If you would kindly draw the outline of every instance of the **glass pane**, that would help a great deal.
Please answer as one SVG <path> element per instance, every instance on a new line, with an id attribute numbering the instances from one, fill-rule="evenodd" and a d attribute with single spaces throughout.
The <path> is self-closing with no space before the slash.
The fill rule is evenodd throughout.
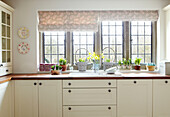
<path id="1" fill-rule="evenodd" d="M 45 41 L 45 44 L 50 44 L 50 36 L 45 36 L 45 40 L 44 38 Z"/>
<path id="2" fill-rule="evenodd" d="M 64 54 L 64 46 L 59 46 L 59 54 Z"/>
<path id="3" fill-rule="evenodd" d="M 109 21 L 109 25 L 116 25 L 116 22 L 114 21 Z"/>
<path id="4" fill-rule="evenodd" d="M 145 45 L 145 53 L 151 53 L 151 45 Z"/>
<path id="5" fill-rule="evenodd" d="M 138 26 L 138 35 L 144 35 L 144 26 Z"/>
<path id="6" fill-rule="evenodd" d="M 52 55 L 52 63 L 57 63 L 58 62 L 57 55 Z"/>
<path id="7" fill-rule="evenodd" d="M 48 32 L 44 32 L 44 35 L 47 36 L 48 34 L 48 36 L 52 33 Z"/>
<path id="8" fill-rule="evenodd" d="M 132 45 L 132 54 L 137 54 L 137 45 Z"/>
<path id="9" fill-rule="evenodd" d="M 132 20 L 131 25 L 137 25 L 137 21 L 133 21 Z"/>
<path id="10" fill-rule="evenodd" d="M 88 46 L 87 50 L 91 53 L 93 52 L 93 46 Z"/>
<path id="11" fill-rule="evenodd" d="M 138 21 L 138 25 L 144 25 L 144 21 Z"/>
<path id="12" fill-rule="evenodd" d="M 74 38 L 74 44 L 79 44 L 79 36 L 74 36 L 73 40 Z"/>
<path id="13" fill-rule="evenodd" d="M 93 40 L 93 36 L 87 36 L 88 42 L 88 44 L 93 44 L 94 43 Z"/>
<path id="14" fill-rule="evenodd" d="M 144 44 L 144 36 L 140 36 L 138 37 L 139 39 L 139 44 Z"/>
<path id="15" fill-rule="evenodd" d="M 108 21 L 104 21 L 103 20 L 102 25 L 108 25 Z"/>
<path id="16" fill-rule="evenodd" d="M 108 26 L 103 26 L 102 33 L 104 35 L 108 35 Z"/>
<path id="17" fill-rule="evenodd" d="M 86 44 L 86 36 L 81 36 L 80 39 L 81 37 L 81 42 L 79 43 L 83 44 Z"/>
<path id="18" fill-rule="evenodd" d="M 122 26 L 116 26 L 116 35 L 122 35 Z"/>
<path id="19" fill-rule="evenodd" d="M 151 26 L 145 26 L 145 35 L 151 35 Z"/>
<path id="20" fill-rule="evenodd" d="M 122 40 L 122 36 L 118 36 L 116 37 L 117 39 L 117 44 L 123 44 Z"/>
<path id="21" fill-rule="evenodd" d="M 52 54 L 58 54 L 57 51 L 57 46 L 52 46 Z"/>
<path id="22" fill-rule="evenodd" d="M 6 26 L 4 25 L 2 25 L 2 36 L 6 37 Z"/>
<path id="23" fill-rule="evenodd" d="M 2 38 L 2 49 L 6 49 L 6 39 L 4 38 Z"/>
<path id="24" fill-rule="evenodd" d="M 137 44 L 137 36 L 131 36 L 132 42 L 132 44 Z"/>
<path id="25" fill-rule="evenodd" d="M 117 55 L 117 62 L 120 60 L 122 60 L 122 55 Z"/>
<path id="26" fill-rule="evenodd" d="M 64 44 L 65 38 L 64 36 L 58 36 L 58 40 L 59 44 Z"/>
<path id="27" fill-rule="evenodd" d="M 115 61 L 115 55 L 110 55 L 110 58 L 111 62 Z"/>
<path id="28" fill-rule="evenodd" d="M 145 63 L 151 63 L 151 55 L 145 55 Z"/>
<path id="29" fill-rule="evenodd" d="M 151 21 L 145 21 L 145 25 L 151 25 Z"/>
<path id="30" fill-rule="evenodd" d="M 10 25 L 10 16 L 11 15 L 7 14 L 7 25 Z"/>
<path id="31" fill-rule="evenodd" d="M 151 36 L 145 36 L 145 44 L 151 44 Z"/>
<path id="32" fill-rule="evenodd" d="M 115 45 L 110 45 L 110 48 L 114 49 L 113 50 L 109 50 L 111 49 L 108 50 L 112 53 L 115 53 Z M 116 48 L 118 49 L 118 47 Z M 114 50 L 114 52 L 112 51 Z M 117 51 L 118 51 L 119 50 L 117 50 Z"/>
<path id="33" fill-rule="evenodd" d="M 57 36 L 52 36 L 52 44 L 57 44 Z M 48 41 L 49 41 L 49 40 L 48 39 Z"/>
<path id="34" fill-rule="evenodd" d="M 137 56 L 138 55 L 132 55 L 132 62 L 134 62 Z"/>
<path id="35" fill-rule="evenodd" d="M 117 45 L 117 53 L 121 54 L 122 52 L 122 46 L 121 45 Z"/>
<path id="36" fill-rule="evenodd" d="M 11 61 L 10 52 L 9 50 L 7 53 L 7 62 L 10 62 Z"/>
<path id="37" fill-rule="evenodd" d="M 122 25 L 122 21 L 116 21 L 116 25 Z"/>
<path id="38" fill-rule="evenodd" d="M 107 43 L 109 44 L 116 44 L 115 41 L 115 36 L 110 36 L 110 42 Z"/>
<path id="39" fill-rule="evenodd" d="M 7 27 L 7 37 L 11 38 L 10 37 L 10 27 Z"/>
<path id="40" fill-rule="evenodd" d="M 6 51 L 2 51 L 2 62 L 5 63 L 7 62 L 6 57 Z"/>
<path id="41" fill-rule="evenodd" d="M 2 23 L 6 24 L 6 13 L 2 11 Z"/>
<path id="42" fill-rule="evenodd" d="M 61 31 L 57 33 L 59 34 L 57 35 L 61 36 L 65 36 L 65 32 L 63 31 Z"/>
<path id="43" fill-rule="evenodd" d="M 110 26 L 110 35 L 115 35 L 115 26 Z"/>
<path id="44" fill-rule="evenodd" d="M 78 51 L 79 47 L 79 45 L 74 45 L 74 54 L 77 54 L 79 53 L 78 52 L 77 49 Z M 76 50 L 77 52 L 76 53 Z"/>
<path id="45" fill-rule="evenodd" d="M 7 39 L 7 49 L 10 50 L 10 39 Z"/>
<path id="46" fill-rule="evenodd" d="M 108 36 L 103 36 L 103 44 L 108 44 L 109 42 Z"/>
<path id="47" fill-rule="evenodd" d="M 50 50 L 50 46 L 45 46 L 45 54 L 50 54 L 51 53 Z"/>
<path id="48" fill-rule="evenodd" d="M 137 26 L 132 26 L 131 34 L 133 35 L 137 35 Z"/>
<path id="49" fill-rule="evenodd" d="M 145 63 L 144 60 L 144 55 L 139 55 L 138 57 L 142 58 L 141 63 Z"/>
<path id="50" fill-rule="evenodd" d="M 50 56 L 51 55 L 45 55 L 45 63 L 51 63 Z"/>
<path id="51" fill-rule="evenodd" d="M 144 45 L 139 45 L 139 54 L 144 54 Z"/>

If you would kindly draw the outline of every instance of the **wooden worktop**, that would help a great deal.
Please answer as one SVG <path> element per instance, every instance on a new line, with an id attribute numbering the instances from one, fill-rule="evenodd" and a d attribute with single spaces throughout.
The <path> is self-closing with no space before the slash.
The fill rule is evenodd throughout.
<path id="1" fill-rule="evenodd" d="M 81 76 L 70 76 L 67 74 L 58 75 L 42 74 L 13 74 L 5 76 L 0 77 L 0 83 L 2 83 L 12 80 L 58 80 L 56 79 L 65 80 L 69 80 L 67 79 L 73 80 L 80 79 L 85 80 L 92 79 L 96 80 L 94 79 L 170 79 L 170 75 L 162 75 L 158 73 L 122 73 L 122 75 L 120 76 L 112 77 L 112 75 L 99 76 L 95 77 L 97 76 L 85 76 L 87 77 Z"/>

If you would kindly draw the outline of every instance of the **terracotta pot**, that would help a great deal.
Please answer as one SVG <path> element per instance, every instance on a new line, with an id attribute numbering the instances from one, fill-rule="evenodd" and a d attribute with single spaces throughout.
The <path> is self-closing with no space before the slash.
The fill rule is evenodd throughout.
<path id="1" fill-rule="evenodd" d="M 147 66 L 149 71 L 154 71 L 155 70 L 155 66 Z"/>
<path id="2" fill-rule="evenodd" d="M 62 66 L 62 71 L 66 71 L 67 70 L 67 66 L 65 65 L 59 65 Z"/>
<path id="3" fill-rule="evenodd" d="M 137 66 L 139 65 L 135 66 L 135 70 L 140 70 L 141 68 L 141 66 Z"/>

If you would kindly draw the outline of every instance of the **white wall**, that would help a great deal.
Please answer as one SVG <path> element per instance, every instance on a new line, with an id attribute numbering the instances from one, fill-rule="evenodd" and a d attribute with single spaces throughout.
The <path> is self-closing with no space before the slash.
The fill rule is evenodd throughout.
<path id="1" fill-rule="evenodd" d="M 161 9 L 167 5 L 170 1 L 168 0 L 2 0 L 4 1 L 15 9 L 13 19 L 14 17 L 13 24 L 14 28 L 13 29 L 13 37 L 14 35 L 13 44 L 13 65 L 14 73 L 36 73 L 37 71 L 37 49 L 38 45 L 37 40 L 38 40 L 37 36 L 37 11 L 40 10 L 160 10 L 161 15 L 160 24 L 161 30 L 160 29 L 158 33 L 159 33 L 158 38 L 161 40 L 158 46 L 162 47 L 159 53 L 158 51 L 158 55 L 160 55 L 160 59 L 164 59 L 166 55 L 165 54 L 164 27 L 164 13 Z M 17 45 L 23 41 L 28 42 L 30 45 L 31 49 L 29 53 L 25 55 L 22 55 L 18 53 L 17 49 Z M 19 28 L 25 26 L 26 28 L 27 26 L 30 31 L 30 36 L 28 39 L 22 40 L 18 37 L 17 32 Z"/>

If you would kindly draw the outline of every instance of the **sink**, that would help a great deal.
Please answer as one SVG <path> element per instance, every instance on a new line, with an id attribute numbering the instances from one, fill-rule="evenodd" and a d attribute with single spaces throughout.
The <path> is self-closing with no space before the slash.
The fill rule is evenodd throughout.
<path id="1" fill-rule="evenodd" d="M 97 75 L 103 75 L 105 73 L 88 73 L 84 72 L 81 72 L 77 73 L 71 73 L 68 75 L 79 76 L 97 76 L 95 75 L 99 76 Z"/>

